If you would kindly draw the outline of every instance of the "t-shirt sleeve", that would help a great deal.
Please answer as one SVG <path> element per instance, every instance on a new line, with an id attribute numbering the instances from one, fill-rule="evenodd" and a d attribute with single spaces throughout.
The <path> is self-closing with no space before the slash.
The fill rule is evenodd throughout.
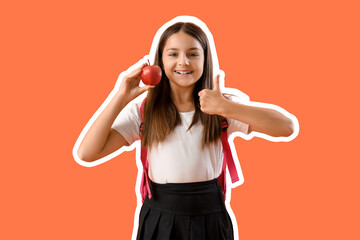
<path id="1" fill-rule="evenodd" d="M 237 120 L 231 119 L 227 119 L 228 123 L 228 135 L 229 135 L 235 132 L 241 132 L 245 134 L 248 134 L 249 125 L 245 123 L 241 122 Z"/>
<path id="2" fill-rule="evenodd" d="M 141 122 L 140 111 L 141 101 L 140 103 L 130 102 L 129 104 L 124 107 L 115 120 L 112 126 L 112 128 L 119 132 L 125 139 L 129 144 L 130 145 L 135 142 L 135 141 L 140 139 L 139 130 L 139 129 Z"/>
<path id="3" fill-rule="evenodd" d="M 249 124 L 233 119 L 228 118 L 227 120 L 228 122 L 228 127 L 227 132 L 228 130 L 228 135 L 229 135 L 235 132 L 241 132 L 245 134 L 248 134 L 249 126 Z M 240 103 L 241 101 L 242 100 L 238 97 L 233 95 L 232 96 L 228 96 L 229 100 L 233 101 L 234 102 Z"/>

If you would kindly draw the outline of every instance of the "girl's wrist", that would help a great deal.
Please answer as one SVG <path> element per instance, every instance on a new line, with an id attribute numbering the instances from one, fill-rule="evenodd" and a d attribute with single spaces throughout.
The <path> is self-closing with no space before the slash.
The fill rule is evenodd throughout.
<path id="1" fill-rule="evenodd" d="M 119 99 L 119 101 L 120 101 L 126 106 L 130 101 L 127 99 L 129 98 L 128 94 L 120 89 L 116 94 L 115 97 Z"/>
<path id="2" fill-rule="evenodd" d="M 227 118 L 229 114 L 229 106 L 231 103 L 231 101 L 225 98 L 223 98 L 221 102 L 220 100 L 219 109 L 219 115 L 223 116 L 223 117 Z"/>

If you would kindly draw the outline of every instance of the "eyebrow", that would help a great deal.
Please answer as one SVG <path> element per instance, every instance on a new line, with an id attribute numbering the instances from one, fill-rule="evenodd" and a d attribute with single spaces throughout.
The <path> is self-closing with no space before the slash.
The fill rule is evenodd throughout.
<path id="1" fill-rule="evenodd" d="M 165 51 L 176 50 L 176 51 L 180 49 L 174 48 L 169 48 Z M 190 50 L 197 50 L 201 51 L 201 49 L 194 47 L 189 49 Z"/>

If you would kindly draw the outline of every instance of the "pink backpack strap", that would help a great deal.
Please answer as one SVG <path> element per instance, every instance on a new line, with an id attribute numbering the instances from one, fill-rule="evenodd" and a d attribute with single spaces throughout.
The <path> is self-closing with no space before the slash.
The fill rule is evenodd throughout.
<path id="1" fill-rule="evenodd" d="M 143 168 L 143 173 L 140 187 L 140 191 L 142 198 L 142 203 L 145 200 L 147 193 L 150 200 L 152 196 L 150 189 L 150 180 L 148 174 L 148 166 L 147 153 L 147 149 L 142 146 L 142 143 L 141 145 L 141 149 L 140 156 Z M 145 98 L 142 103 L 140 109 L 140 113 L 142 123 L 144 119 L 144 106 L 146 98 Z M 140 138 L 142 142 L 143 136 L 143 123 L 140 124 Z"/>
<path id="2" fill-rule="evenodd" d="M 224 196 L 224 199 L 226 199 L 226 166 L 228 166 L 229 171 L 232 182 L 233 183 L 237 182 L 239 179 L 237 171 L 235 165 L 231 150 L 229 145 L 228 138 L 227 130 L 228 126 L 227 120 L 224 117 L 222 120 L 222 132 L 221 139 L 223 150 L 224 159 L 223 160 L 222 172 L 218 178 L 219 183 L 222 188 Z"/>

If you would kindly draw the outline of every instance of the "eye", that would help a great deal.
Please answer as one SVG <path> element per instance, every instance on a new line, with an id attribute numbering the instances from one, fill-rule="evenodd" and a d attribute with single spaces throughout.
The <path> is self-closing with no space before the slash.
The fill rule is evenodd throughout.
<path id="1" fill-rule="evenodd" d="M 195 57 L 200 55 L 196 53 L 191 53 L 190 56 Z"/>
<path id="2" fill-rule="evenodd" d="M 177 54 L 175 53 L 171 53 L 167 56 L 175 57 L 173 56 L 177 56 Z"/>

